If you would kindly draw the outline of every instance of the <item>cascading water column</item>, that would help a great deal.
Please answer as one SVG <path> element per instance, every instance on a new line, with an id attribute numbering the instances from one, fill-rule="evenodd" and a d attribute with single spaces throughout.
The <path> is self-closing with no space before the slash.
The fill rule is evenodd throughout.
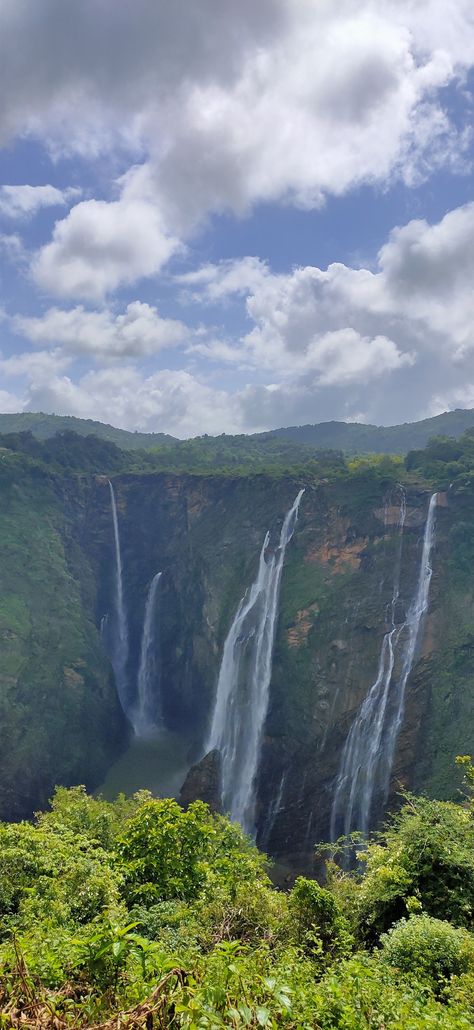
<path id="1" fill-rule="evenodd" d="M 427 519 L 425 529 L 417 589 L 406 619 L 406 624 L 408 635 L 404 650 L 401 670 L 396 697 L 395 710 L 386 735 L 385 754 L 384 799 L 388 799 L 391 772 L 393 763 L 397 739 L 402 725 L 404 715 L 406 687 L 414 662 L 418 641 L 420 626 L 423 618 L 428 609 L 429 595 L 432 573 L 431 554 L 435 538 L 435 516 L 438 496 L 435 492 L 430 499 Z"/>
<path id="2" fill-rule="evenodd" d="M 224 810 L 248 832 L 253 834 L 255 827 L 255 783 L 259 765 L 262 733 L 267 713 L 280 585 L 286 548 L 294 533 L 299 507 L 304 490 L 301 490 L 284 519 L 278 547 L 272 554 L 269 550 L 270 535 L 267 531 L 261 550 L 257 578 L 240 602 L 225 642 L 219 676 L 211 728 L 206 750 L 219 750 L 222 761 L 222 801 Z"/>
<path id="3" fill-rule="evenodd" d="M 150 735 L 156 728 L 161 718 L 160 701 L 156 686 L 155 633 L 156 611 L 159 585 L 162 573 L 158 572 L 152 579 L 146 601 L 137 680 L 137 701 L 131 716 L 133 727 L 136 735 L 142 737 Z"/>
<path id="4" fill-rule="evenodd" d="M 355 829 L 367 835 L 369 829 L 374 795 L 377 788 L 382 788 L 385 803 L 388 798 L 389 788 L 397 738 L 403 721 L 404 701 L 407 682 L 413 666 L 422 617 L 427 609 L 432 570 L 430 560 L 434 537 L 434 517 L 437 495 L 431 496 L 425 527 L 421 562 L 416 591 L 405 619 L 401 624 L 396 624 L 396 610 L 399 599 L 399 588 L 403 533 L 406 511 L 405 497 L 403 492 L 398 525 L 400 535 L 396 561 L 391 606 L 391 625 L 383 637 L 377 676 L 366 697 L 352 726 L 343 749 L 332 806 L 330 834 L 333 841 L 343 832 L 346 836 Z M 400 674 L 395 680 L 393 676 L 397 653 L 400 653 Z"/>
<path id="5" fill-rule="evenodd" d="M 110 628 L 110 620 L 107 619 L 107 635 L 111 637 L 110 659 L 114 673 L 118 697 L 123 711 L 129 717 L 129 705 L 127 667 L 129 648 L 128 627 L 124 595 L 121 551 L 117 509 L 114 489 L 110 479 L 108 482 L 110 493 L 114 535 L 115 557 L 115 571 L 114 624 Z"/>

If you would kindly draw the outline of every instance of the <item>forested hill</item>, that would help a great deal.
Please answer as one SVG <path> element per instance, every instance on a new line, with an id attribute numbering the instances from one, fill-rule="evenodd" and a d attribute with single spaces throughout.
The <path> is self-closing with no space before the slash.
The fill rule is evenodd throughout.
<path id="1" fill-rule="evenodd" d="M 223 434 L 219 437 L 199 437 L 194 439 L 216 442 L 206 444 L 205 448 L 222 447 L 234 449 L 234 443 L 240 451 L 245 440 L 254 452 L 256 445 L 278 438 L 294 445 L 315 449 L 335 449 L 350 454 L 385 453 L 392 454 L 405 454 L 410 450 L 424 447 L 430 438 L 441 435 L 459 438 L 465 430 L 474 426 L 474 409 L 457 409 L 422 421 L 387 427 L 334 421 L 276 429 L 271 431 L 250 436 L 233 436 Z M 111 442 L 125 450 L 152 449 L 177 442 L 175 438 L 165 433 L 151 433 L 131 432 L 89 419 L 29 412 L 10 414 L 0 414 L 0 434 L 6 434 L 30 431 L 37 439 L 46 440 L 58 433 L 72 431 L 82 436 L 92 435 Z"/>
<path id="2" fill-rule="evenodd" d="M 27 412 L 8 414 L 0 414 L 0 433 L 5 434 L 31 432 L 38 440 L 46 440 L 59 433 L 74 432 L 81 436 L 93 435 L 101 439 L 109 441 L 126 450 L 135 450 L 157 446 L 165 442 L 174 442 L 174 437 L 164 433 L 148 433 L 130 432 L 95 420 L 41 413 Z"/>
<path id="3" fill-rule="evenodd" d="M 350 454 L 379 453 L 406 454 L 409 450 L 423 448 L 432 437 L 443 435 L 458 438 L 469 428 L 474 425 L 474 409 L 457 409 L 422 421 L 393 426 L 380 426 L 332 421 L 312 425 L 296 426 L 273 430 L 266 434 L 259 434 L 259 438 L 270 437 L 279 437 L 300 444 L 317 448 L 334 448 Z"/>

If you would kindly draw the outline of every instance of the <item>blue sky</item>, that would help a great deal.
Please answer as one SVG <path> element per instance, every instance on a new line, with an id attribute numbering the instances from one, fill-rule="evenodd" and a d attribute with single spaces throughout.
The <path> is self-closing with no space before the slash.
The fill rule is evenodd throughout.
<path id="1" fill-rule="evenodd" d="M 0 410 L 37 410 L 97 418 L 125 428 L 169 432 L 182 437 L 203 433 L 246 432 L 336 418 L 387 424 L 426 417 L 450 408 L 474 406 L 474 238 L 473 153 L 474 9 L 468 0 L 343 0 L 337 6 L 329 0 L 219 0 L 132 0 L 41 0 L 0 0 L 0 326 Z"/>

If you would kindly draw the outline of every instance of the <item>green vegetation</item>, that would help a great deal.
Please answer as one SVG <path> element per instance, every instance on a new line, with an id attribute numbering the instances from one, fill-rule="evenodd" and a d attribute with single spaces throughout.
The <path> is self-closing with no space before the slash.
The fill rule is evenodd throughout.
<path id="1" fill-rule="evenodd" d="M 38 815 L 34 823 L 0 825 L 0 961 L 4 969 L 0 990 L 1 1027 L 84 1027 L 239 1028 L 305 1030 L 468 1030 L 474 1018 L 474 805 L 469 796 L 459 805 L 408 796 L 401 811 L 365 849 L 356 872 L 344 873 L 330 858 L 325 887 L 300 876 L 287 894 L 276 890 L 268 877 L 265 858 L 238 828 L 197 801 L 184 813 L 173 800 L 155 800 L 146 792 L 111 803 L 86 796 L 84 788 L 57 789 L 50 811 Z M 464 758 L 467 783 L 472 787 L 474 770 Z"/>
<path id="2" fill-rule="evenodd" d="M 458 491 L 470 492 L 474 485 L 474 429 L 469 429 L 458 439 L 442 436 L 432 438 L 423 450 L 410 450 L 403 462 L 403 446 L 397 453 L 361 447 L 344 459 L 343 450 L 311 446 L 298 439 L 287 439 L 280 434 L 203 437 L 182 441 L 163 436 L 157 441 L 135 444 L 132 449 L 120 436 L 113 440 L 102 432 L 85 434 L 69 428 L 62 428 L 54 434 L 43 439 L 30 429 L 0 434 L 0 451 L 3 460 L 13 454 L 22 455 L 41 469 L 59 473 L 95 473 L 110 474 L 127 471 L 138 473 L 155 471 L 224 474 L 244 476 L 261 472 L 267 475 L 300 475 L 333 481 L 350 474 L 353 478 L 352 493 L 357 490 L 362 504 L 370 499 L 370 483 L 375 490 L 382 479 L 410 481 L 417 478 L 436 485 L 438 489 L 446 489 L 454 483 Z"/>
<path id="3" fill-rule="evenodd" d="M 12 414 L 0 414 L 0 434 L 14 434 L 30 432 L 39 440 L 45 440 L 59 433 L 66 433 L 73 432 L 81 436 L 93 435 L 104 440 L 109 441 L 127 450 L 134 450 L 153 446 L 167 440 L 171 442 L 174 438 L 163 433 L 141 433 L 122 430 L 94 420 L 77 418 L 73 416 L 61 416 L 42 413 L 23 412 Z"/>
<path id="4" fill-rule="evenodd" d="M 113 685 L 94 620 L 95 589 L 91 570 L 78 551 L 61 497 L 55 489 L 53 480 L 25 455 L 15 454 L 0 462 L 0 630 L 1 652 L 0 683 L 0 811 L 11 818 L 30 815 L 37 803 L 45 804 L 57 779 L 68 784 L 88 775 L 90 787 L 104 773 L 123 733 Z"/>
<path id="5" fill-rule="evenodd" d="M 283 438 L 315 448 L 337 448 L 348 454 L 365 454 L 369 453 L 390 454 L 405 454 L 411 449 L 424 447 L 432 437 L 443 435 L 454 438 L 460 437 L 466 430 L 474 425 L 474 410 L 456 409 L 422 421 L 393 426 L 379 426 L 331 421 L 314 425 L 308 425 L 278 429 L 264 435 Z"/>
<path id="6" fill-rule="evenodd" d="M 419 422 L 387 427 L 334 421 L 310 425 L 288 427 L 249 436 L 235 436 L 203 437 L 183 442 L 183 452 L 187 450 L 186 445 L 191 444 L 189 453 L 193 453 L 194 445 L 218 452 L 222 450 L 229 452 L 244 445 L 251 449 L 265 448 L 269 445 L 287 442 L 295 449 L 303 447 L 311 454 L 315 450 L 339 450 L 347 454 L 406 454 L 408 450 L 425 446 L 432 437 L 442 435 L 457 438 L 474 424 L 474 410 L 457 409 Z M 82 436 L 92 435 L 111 442 L 127 451 L 155 448 L 164 444 L 181 443 L 167 434 L 130 432 L 89 419 L 28 412 L 12 414 L 0 414 L 0 434 L 31 432 L 38 440 L 45 440 L 57 434 L 72 432 Z"/>
<path id="7" fill-rule="evenodd" d="M 370 454 L 345 462 L 342 451 L 314 448 L 278 437 L 225 436 L 215 437 L 205 436 L 186 441 L 175 441 L 170 438 L 146 448 L 128 448 L 122 442 L 122 449 L 114 442 L 101 435 L 83 435 L 68 429 L 42 440 L 29 430 L 0 435 L 0 452 L 3 460 L 10 460 L 12 454 L 21 455 L 42 470 L 61 474 L 90 473 L 110 474 L 121 472 L 160 472 L 232 475 L 240 477 L 260 473 L 268 477 L 293 475 L 332 481 L 349 472 L 364 483 L 367 478 L 379 482 L 383 477 L 390 478 L 404 476 L 403 458 L 388 455 Z"/>
<path id="8" fill-rule="evenodd" d="M 422 450 L 410 451 L 407 455 L 405 464 L 407 469 L 435 482 L 439 489 L 454 489 L 457 494 L 472 495 L 474 487 L 474 429 L 468 429 L 457 441 L 446 437 L 437 437 L 429 441 L 428 445 Z"/>

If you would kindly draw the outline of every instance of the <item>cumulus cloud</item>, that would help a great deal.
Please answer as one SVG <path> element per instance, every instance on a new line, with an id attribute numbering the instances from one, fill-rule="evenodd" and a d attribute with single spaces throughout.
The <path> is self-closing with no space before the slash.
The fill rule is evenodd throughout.
<path id="1" fill-rule="evenodd" d="M 0 410 L 4 413 L 15 413 L 22 410 L 24 402 L 24 398 L 4 390 L 0 390 Z"/>
<path id="2" fill-rule="evenodd" d="M 393 231 L 388 242 L 379 253 L 381 298 L 379 304 L 386 304 L 389 310 L 402 313 L 408 318 L 419 320 L 435 333 L 441 334 L 459 357 L 465 350 L 474 348 L 474 202 L 450 212 L 436 225 L 430 226 L 425 220 L 415 220 Z"/>
<path id="3" fill-rule="evenodd" d="M 112 133 L 124 132 L 128 138 L 130 120 L 167 95 L 179 90 L 183 81 L 233 81 L 248 50 L 270 45 L 274 35 L 284 30 L 288 15 L 287 0 L 239 0 L 222 0 L 217 6 L 213 0 L 176 0 L 165 4 L 150 0 L 122 0 L 119 9 L 114 0 L 86 0 L 66 5 L 59 0 L 43 0 L 40 8 L 26 0 L 4 0 L 0 6 L 0 127 L 4 135 L 35 129 L 43 134 L 47 129 L 63 135 L 64 141 L 88 151 L 110 145 Z"/>
<path id="4" fill-rule="evenodd" d="M 189 290 L 193 298 L 197 300 L 206 300 L 210 302 L 220 301 L 232 295 L 247 295 L 255 290 L 269 274 L 267 265 L 257 257 L 248 256 L 237 260 L 226 260 L 217 265 L 209 263 L 198 269 L 176 276 L 175 280 Z"/>
<path id="5" fill-rule="evenodd" d="M 67 218 L 56 223 L 51 241 L 39 250 L 31 265 L 31 273 L 36 283 L 47 292 L 61 297 L 100 300 L 108 293 L 125 284 L 132 283 L 141 278 L 156 275 L 179 246 L 177 239 L 166 232 L 159 212 L 155 206 L 143 200 L 130 200 L 125 196 L 111 203 L 94 200 L 84 201 L 72 208 Z"/>
<path id="6" fill-rule="evenodd" d="M 472 289 L 474 274 L 474 206 L 473 202 L 447 213 L 439 223 L 431 225 L 424 220 L 415 220 L 393 230 L 386 244 L 380 249 L 374 270 L 333 263 L 325 270 L 310 266 L 295 269 L 289 274 L 272 275 L 265 266 L 249 264 L 254 273 L 245 278 L 246 260 L 218 265 L 207 265 L 191 277 L 197 299 L 200 290 L 205 301 L 222 299 L 246 291 L 246 311 L 254 325 L 242 342 L 247 354 L 257 364 L 286 372 L 318 367 L 325 378 L 332 355 L 347 353 L 348 367 L 356 371 L 357 359 L 348 356 L 359 353 L 361 374 L 377 374 L 384 362 L 388 369 L 413 362 L 413 353 L 421 349 L 459 360 L 474 347 L 474 293 Z M 333 376 L 344 378 L 344 370 L 338 358 Z"/>
<path id="7" fill-rule="evenodd" d="M 119 9 L 111 0 L 65 5 L 58 0 L 44 0 L 37 10 L 28 0 L 7 0 L 0 7 L 0 127 L 5 134 L 36 133 L 60 154 L 76 150 L 90 157 L 124 146 L 142 166 L 132 165 L 120 200 L 84 201 L 56 226 L 51 242 L 41 250 L 33 265 L 34 279 L 45 290 L 63 297 L 96 299 L 124 284 L 158 273 L 176 249 L 176 238 L 186 239 L 214 212 L 246 213 L 260 201 L 281 201 L 307 207 L 320 205 L 328 194 L 339 195 L 362 183 L 385 183 L 398 176 L 410 184 L 462 155 L 469 136 L 451 121 L 439 93 L 448 84 L 459 84 L 474 60 L 474 28 L 471 3 L 466 0 L 390 0 L 312 4 L 287 0 L 195 1 L 158 4 L 153 0 L 124 0 Z M 115 27 L 111 46 L 110 23 Z"/>
<path id="8" fill-rule="evenodd" d="M 243 429 L 238 402 L 224 390 L 215 389 L 184 370 L 166 370 L 146 376 L 131 366 L 89 372 L 77 382 L 66 376 L 45 377 L 31 386 L 26 404 L 28 410 L 39 410 L 74 415 L 85 418 L 97 418 L 123 428 L 145 431 L 165 431 L 183 438 L 202 433 L 237 432 Z"/>
<path id="9" fill-rule="evenodd" d="M 71 360 L 69 356 L 63 354 L 58 350 L 53 351 L 26 352 L 5 357 L 0 356 L 0 370 L 6 377 L 25 377 L 27 381 L 32 382 L 44 381 L 56 375 L 68 365 Z"/>
<path id="10" fill-rule="evenodd" d="M 64 206 L 69 202 L 78 197 L 82 193 L 80 189 L 73 187 L 61 190 L 51 185 L 34 186 L 26 185 L 0 185 L 0 214 L 9 218 L 21 220 L 31 218 L 43 207 Z"/>
<path id="11" fill-rule="evenodd" d="M 58 344 L 75 355 L 88 354 L 100 361 L 126 357 L 131 358 L 154 354 L 166 348 L 178 345 L 191 335 L 186 326 L 178 320 L 161 318 L 156 308 L 144 302 L 134 301 L 127 305 L 123 314 L 114 315 L 110 310 L 89 311 L 80 306 L 67 310 L 52 307 L 41 317 L 17 317 L 13 319 L 13 326 L 16 332 L 37 344 Z"/>
<path id="12" fill-rule="evenodd" d="M 243 390 L 239 400 L 245 424 L 262 423 L 266 426 L 336 417 L 348 419 L 363 412 L 368 419 L 383 422 L 420 417 L 460 404 L 471 395 L 464 382 L 472 382 L 472 352 L 474 348 L 474 297 L 472 286 L 474 271 L 474 204 L 465 204 L 433 225 L 418 219 L 394 230 L 380 251 L 373 270 L 334 263 L 325 270 L 309 266 L 278 275 L 251 259 L 205 266 L 188 278 L 196 299 L 200 291 L 205 303 L 240 296 L 246 288 L 246 313 L 252 324 L 249 332 L 234 345 L 213 339 L 194 346 L 202 357 L 230 364 L 241 370 L 253 370 L 254 377 L 271 376 L 271 384 L 259 381 Z"/>
<path id="13" fill-rule="evenodd" d="M 330 418 L 361 419 L 384 423 L 430 415 L 444 408 L 471 402 L 473 343 L 474 204 L 467 204 L 449 213 L 435 225 L 417 219 L 392 231 L 371 269 L 335 263 L 325 269 L 309 266 L 278 275 L 255 257 L 209 265 L 179 278 L 179 287 L 214 305 L 233 298 L 246 314 L 250 330 L 242 336 L 193 329 L 176 320 L 161 318 L 155 307 L 135 300 L 122 311 L 50 308 L 40 317 L 17 317 L 7 323 L 42 350 L 2 360 L 0 369 L 6 375 L 24 375 L 30 383 L 28 407 L 102 418 L 130 428 L 161 429 L 182 436 L 204 432 L 258 431 L 279 425 L 318 421 Z M 166 347 L 181 347 L 188 357 L 189 369 L 143 372 L 131 363 L 123 369 L 122 362 L 155 356 L 155 365 Z M 107 366 L 76 379 L 64 370 L 83 354 Z"/>

